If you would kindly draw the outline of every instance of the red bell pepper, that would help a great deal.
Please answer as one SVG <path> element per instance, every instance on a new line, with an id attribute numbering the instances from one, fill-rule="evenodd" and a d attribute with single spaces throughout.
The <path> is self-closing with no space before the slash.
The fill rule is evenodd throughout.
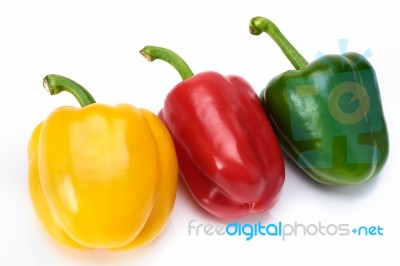
<path id="1" fill-rule="evenodd" d="M 252 88 L 243 78 L 236 76 L 223 76 L 215 72 L 206 72 L 194 75 L 185 62 L 175 53 L 164 48 L 147 46 L 139 52 L 150 61 L 160 59 L 168 62 L 178 71 L 184 81 L 175 86 L 165 99 L 164 107 L 158 115 L 168 128 L 174 141 L 178 159 L 180 173 L 194 198 L 205 210 L 217 217 L 224 219 L 234 219 L 254 213 L 264 212 L 272 207 L 278 199 L 284 180 L 284 166 L 282 154 L 278 143 L 268 119 L 265 115 L 256 93 Z"/>

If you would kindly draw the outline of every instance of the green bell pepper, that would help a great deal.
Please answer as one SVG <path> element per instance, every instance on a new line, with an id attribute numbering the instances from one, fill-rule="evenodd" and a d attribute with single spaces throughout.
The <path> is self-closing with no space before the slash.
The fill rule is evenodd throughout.
<path id="1" fill-rule="evenodd" d="M 325 55 L 309 64 L 282 34 L 274 23 L 264 17 L 256 17 L 251 20 L 250 27 L 250 32 L 256 36 L 263 32 L 268 33 L 278 45 L 296 69 L 287 71 L 273 78 L 259 96 L 262 105 L 273 126 L 283 150 L 305 173 L 318 182 L 330 185 L 337 185 L 358 184 L 368 181 L 382 169 L 388 157 L 389 144 L 387 128 L 382 109 L 378 84 L 374 70 L 369 62 L 361 55 L 353 52 L 340 55 Z"/>

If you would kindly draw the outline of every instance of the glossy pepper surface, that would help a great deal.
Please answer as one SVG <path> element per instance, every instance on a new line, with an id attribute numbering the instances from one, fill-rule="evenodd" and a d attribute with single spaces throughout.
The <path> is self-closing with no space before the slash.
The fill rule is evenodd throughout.
<path id="1" fill-rule="evenodd" d="M 168 62 L 176 68 L 184 81 L 175 86 L 166 97 L 163 108 L 159 114 L 171 133 L 177 151 L 180 173 L 194 198 L 205 210 L 217 217 L 224 219 L 232 219 L 265 211 L 271 208 L 278 199 L 284 180 L 284 167 L 282 155 L 276 138 L 256 94 L 249 84 L 243 78 L 236 76 L 223 76 L 215 72 L 205 72 L 194 75 L 184 61 L 177 55 L 171 51 L 160 47 L 148 46 L 141 50 L 141 54 L 149 60 L 161 59 Z"/>
<path id="2" fill-rule="evenodd" d="M 335 185 L 357 184 L 368 181 L 380 171 L 387 159 L 389 147 L 387 129 L 382 109 L 378 84 L 374 70 L 366 58 L 359 54 L 352 52 L 341 55 L 325 55 L 309 64 L 281 33 L 274 23 L 263 17 L 256 17 L 251 20 L 250 27 L 250 33 L 258 35 L 265 31 L 273 38 L 296 69 L 285 72 L 273 78 L 259 96 L 264 109 L 270 120 L 283 149 L 296 164 L 313 179 L 324 184 Z"/>
<path id="3" fill-rule="evenodd" d="M 167 129 L 159 118 L 149 111 L 126 104 L 111 106 L 95 103 L 94 99 L 82 86 L 67 78 L 56 75 L 49 75 L 43 80 L 52 95 L 64 91 L 71 92 L 78 100 L 83 108 L 61 107 L 53 111 L 46 120 L 38 125 L 31 136 L 28 149 L 29 163 L 29 189 L 34 208 L 40 220 L 48 232 L 58 241 L 68 246 L 83 249 L 101 248 L 117 250 L 131 248 L 145 244 L 156 238 L 162 231 L 173 207 L 176 193 L 178 174 L 177 159 L 172 139 Z"/>

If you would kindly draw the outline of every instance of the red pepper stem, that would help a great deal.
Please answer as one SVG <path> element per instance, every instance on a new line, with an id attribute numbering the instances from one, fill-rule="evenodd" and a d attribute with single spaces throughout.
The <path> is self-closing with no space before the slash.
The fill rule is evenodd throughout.
<path id="1" fill-rule="evenodd" d="M 149 62 L 153 61 L 157 59 L 160 59 L 168 63 L 174 67 L 178 72 L 183 80 L 185 80 L 193 76 L 194 75 L 190 68 L 182 58 L 174 52 L 168 49 L 160 47 L 152 46 L 145 46 L 141 51 L 140 49 L 140 54 L 145 57 Z"/>
<path id="2" fill-rule="evenodd" d="M 72 80 L 63 76 L 58 75 L 54 74 L 51 74 L 46 76 L 43 80 L 43 85 L 45 89 L 49 91 L 51 95 L 58 94 L 63 91 L 66 91 L 72 94 L 78 101 L 82 108 L 83 107 L 95 103 L 95 99 L 92 96 L 84 87 Z"/>
<path id="3" fill-rule="evenodd" d="M 252 18 L 249 26 L 249 30 L 251 34 L 255 35 L 259 35 L 263 32 L 267 33 L 277 44 L 295 68 L 298 70 L 304 69 L 308 64 L 306 60 L 294 47 L 285 37 L 274 23 L 266 18 L 262 17 L 255 17 Z"/>

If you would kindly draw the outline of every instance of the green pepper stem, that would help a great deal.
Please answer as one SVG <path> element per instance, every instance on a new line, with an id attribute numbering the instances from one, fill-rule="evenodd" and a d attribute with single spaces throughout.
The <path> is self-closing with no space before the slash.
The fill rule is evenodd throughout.
<path id="1" fill-rule="evenodd" d="M 149 62 L 156 60 L 156 59 L 160 59 L 168 63 L 176 69 L 180 75 L 183 80 L 185 80 L 193 76 L 194 75 L 190 68 L 182 58 L 174 52 L 168 49 L 160 47 L 152 46 L 145 46 L 144 48 L 140 50 L 140 54 L 146 58 Z"/>
<path id="2" fill-rule="evenodd" d="M 76 98 L 81 106 L 82 107 L 95 103 L 95 100 L 89 92 L 82 86 L 76 82 L 66 77 L 59 75 L 51 74 L 46 76 L 43 80 L 43 85 L 45 89 L 49 91 L 51 95 L 59 94 L 60 92 L 65 91 L 69 92 Z"/>
<path id="3" fill-rule="evenodd" d="M 280 31 L 276 25 L 271 21 L 264 17 L 256 17 L 252 18 L 249 26 L 249 30 L 251 34 L 255 35 L 259 35 L 263 32 L 267 33 L 277 44 L 292 64 L 297 70 L 303 69 L 309 64 L 306 60 L 294 47 L 285 37 Z"/>

